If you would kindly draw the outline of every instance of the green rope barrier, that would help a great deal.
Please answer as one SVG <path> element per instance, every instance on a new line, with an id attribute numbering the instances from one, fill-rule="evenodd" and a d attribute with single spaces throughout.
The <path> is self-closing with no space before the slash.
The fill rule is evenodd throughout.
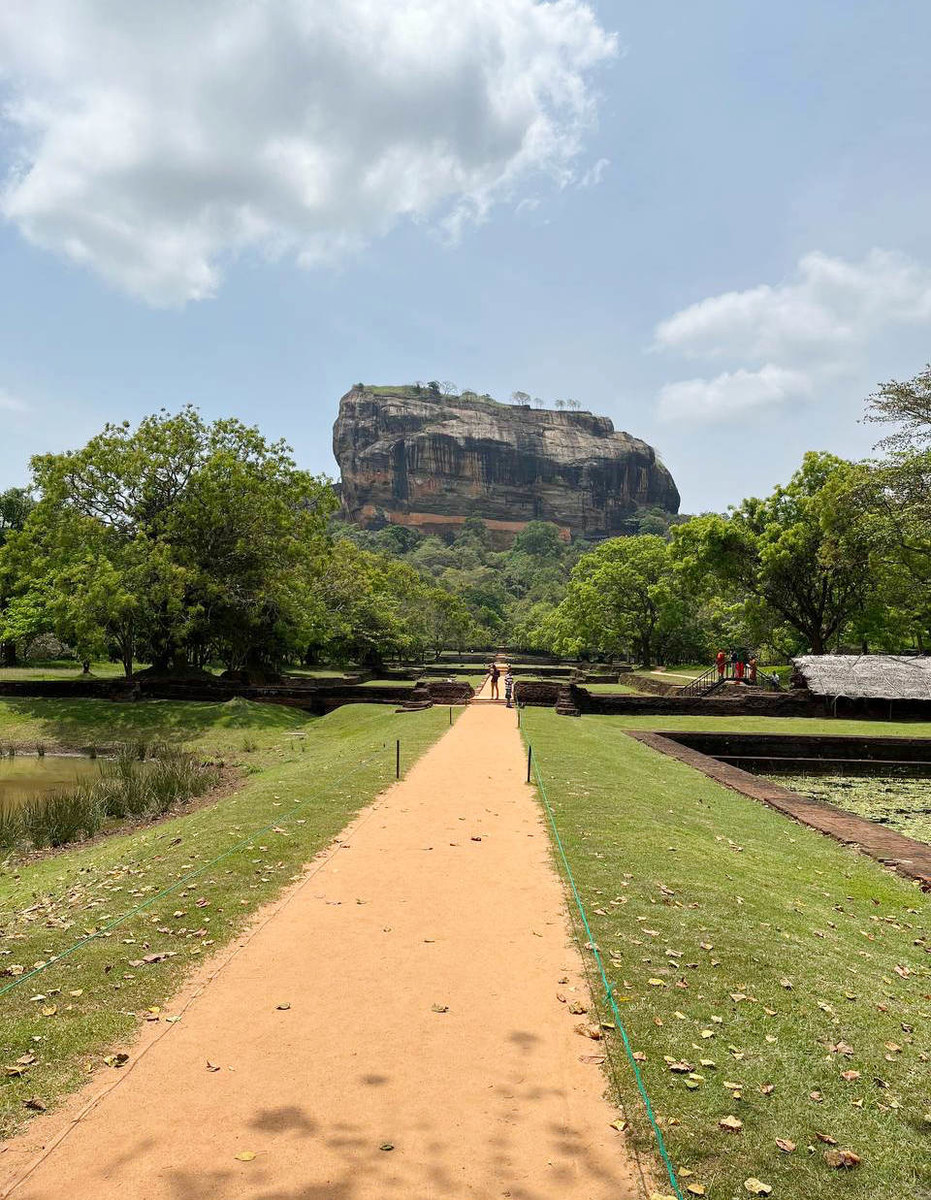
<path id="1" fill-rule="evenodd" d="M 528 742 L 535 781 L 543 800 L 554 837 L 577 908 L 599 971 L 605 994 L 634 1074 L 635 1080 L 656 1140 L 659 1152 L 678 1200 L 685 1200 L 681 1190 L 648 1094 L 606 973 L 602 957 L 594 938 L 565 850 L 539 768 L 536 756 Z"/>
<path id="2" fill-rule="evenodd" d="M 0 997 L 73 954 L 80 948 L 103 935 L 130 918 L 237 852 L 251 844 L 262 835 L 293 820 L 295 814 L 317 797 L 318 791 L 300 802 L 285 815 L 256 830 L 210 861 L 194 869 L 157 893 L 73 944 L 41 965 L 22 975 L 0 988 Z M 341 776 L 326 786 L 332 787 L 337 786 L 363 767 L 375 760 L 377 752 L 357 763 Z"/>

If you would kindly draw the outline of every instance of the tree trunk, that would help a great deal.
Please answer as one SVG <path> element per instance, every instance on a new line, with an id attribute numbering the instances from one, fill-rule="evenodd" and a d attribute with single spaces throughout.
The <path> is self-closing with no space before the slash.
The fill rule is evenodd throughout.
<path id="1" fill-rule="evenodd" d="M 820 630 L 814 631 L 810 634 L 811 642 L 811 653 L 814 655 L 821 655 L 825 653 L 825 645 L 824 638 Z"/>
<path id="2" fill-rule="evenodd" d="M 18 660 L 16 642 L 11 640 L 0 643 L 0 664 L 4 667 L 14 667 L 18 666 Z"/>

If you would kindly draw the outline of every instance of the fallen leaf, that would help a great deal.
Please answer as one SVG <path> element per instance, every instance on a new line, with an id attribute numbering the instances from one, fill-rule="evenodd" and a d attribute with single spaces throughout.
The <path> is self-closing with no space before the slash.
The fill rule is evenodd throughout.
<path id="1" fill-rule="evenodd" d="M 380 1145 L 379 1149 L 386 1152 L 393 1151 L 395 1145 L 389 1142 L 385 1142 Z"/>
<path id="2" fill-rule="evenodd" d="M 771 1083 L 768 1083 L 760 1085 L 760 1092 L 765 1095 L 771 1095 L 775 1089 L 775 1085 Z"/>
<path id="3" fill-rule="evenodd" d="M 255 1152 L 249 1151 L 242 1151 L 233 1156 L 237 1161 L 246 1162 L 253 1161 L 256 1157 Z"/>
<path id="4" fill-rule="evenodd" d="M 837 1169 L 851 1169 L 859 1165 L 861 1161 L 860 1156 L 852 1151 L 845 1149 L 838 1150 L 826 1150 L 824 1153 L 824 1158 L 828 1166 Z"/>
<path id="5" fill-rule="evenodd" d="M 779 1149 L 785 1153 L 791 1153 L 795 1151 L 796 1147 L 796 1143 L 788 1139 L 778 1138 L 776 1140 L 776 1144 Z"/>
<path id="6" fill-rule="evenodd" d="M 30 1110 L 35 1111 L 42 1112 L 46 1111 L 46 1106 L 42 1100 L 36 1097 L 34 1097 L 24 1101 L 24 1107 Z"/>
<path id="7" fill-rule="evenodd" d="M 276 1008 L 277 1011 L 289 1011 L 291 1006 L 289 1002 L 284 1002 L 277 1005 Z"/>
<path id="8" fill-rule="evenodd" d="M 589 1054 L 579 1056 L 579 1061 L 583 1063 L 599 1065 L 605 1063 L 605 1055 Z"/>
<path id="9" fill-rule="evenodd" d="M 50 1017 L 56 1015 L 58 1010 L 56 1005 L 50 1005 L 46 1006 L 43 1006 L 41 1010 L 43 1016 Z"/>
<path id="10" fill-rule="evenodd" d="M 431 1007 L 431 1010 L 435 1013 L 440 1014 L 449 1013 L 449 1006 L 441 1004 L 434 1003 Z"/>
<path id="11" fill-rule="evenodd" d="M 833 1146 L 837 1146 L 837 1140 L 830 1135 L 816 1131 L 816 1138 L 823 1143 Z"/>
<path id="12" fill-rule="evenodd" d="M 769 1196 L 772 1192 L 772 1186 L 765 1183 L 754 1177 L 750 1177 L 744 1181 L 744 1189 L 752 1195 L 759 1196 Z"/>
<path id="13" fill-rule="evenodd" d="M 582 1015 L 588 1012 L 588 1005 L 581 1000 L 575 999 L 570 1002 L 568 1006 L 569 1012 L 574 1015 Z"/>
<path id="14" fill-rule="evenodd" d="M 111 1055 L 105 1056 L 103 1060 L 105 1064 L 111 1067 L 116 1068 L 122 1067 L 128 1060 L 128 1054 L 120 1052 Z"/>
<path id="15" fill-rule="evenodd" d="M 697 1183 L 688 1184 L 686 1188 L 687 1193 L 693 1196 L 702 1197 L 706 1195 L 706 1190 L 704 1186 Z"/>
<path id="16" fill-rule="evenodd" d="M 623 1132 L 627 1127 L 627 1119 L 619 1118 L 609 1123 L 610 1127 L 619 1132 Z"/>
<path id="17" fill-rule="evenodd" d="M 861 1073 L 856 1070 L 846 1070 L 841 1073 L 841 1077 L 846 1081 L 851 1082 L 861 1079 Z"/>
<path id="18" fill-rule="evenodd" d="M 583 1022 L 578 1024 L 575 1028 L 577 1033 L 593 1040 L 601 1040 L 602 1036 L 602 1031 L 597 1025 L 589 1024 Z"/>
<path id="19" fill-rule="evenodd" d="M 208 1060 L 206 1062 L 206 1069 L 210 1072 L 217 1072 L 221 1070 L 220 1066 L 214 1064 Z"/>
<path id="20" fill-rule="evenodd" d="M 733 1115 L 729 1115 L 719 1120 L 718 1124 L 721 1129 L 728 1132 L 739 1132 L 743 1127 L 743 1121 Z"/>

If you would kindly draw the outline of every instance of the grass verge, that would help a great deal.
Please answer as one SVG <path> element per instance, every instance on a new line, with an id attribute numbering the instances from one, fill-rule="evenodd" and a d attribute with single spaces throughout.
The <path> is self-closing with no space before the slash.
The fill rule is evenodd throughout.
<path id="1" fill-rule="evenodd" d="M 624 714 L 610 717 L 585 717 L 585 721 L 593 720 L 599 723 L 602 737 L 615 741 L 624 729 L 711 731 L 786 734 L 893 737 L 931 737 L 931 721 L 883 721 L 841 718 L 742 716 L 680 716 L 657 714 L 639 716 Z"/>
<path id="2" fill-rule="evenodd" d="M 23 979 L 0 1000 L 0 1135 L 7 1136 L 30 1114 L 24 1105 L 34 1097 L 48 1107 L 100 1065 L 105 1050 L 130 1035 L 142 1020 L 172 1014 L 148 1011 L 163 1006 L 190 967 L 232 938 L 258 906 L 275 897 L 317 850 L 326 845 L 354 814 L 395 778 L 395 739 L 400 738 L 404 770 L 449 727 L 446 708 L 400 715 L 383 706 L 352 705 L 303 724 L 304 737 L 265 746 L 265 762 L 239 791 L 212 805 L 173 820 L 18 868 L 15 861 L 6 864 L 0 878 L 0 988 Z M 267 739 L 266 706 L 251 706 L 260 725 L 255 736 Z M 68 957 L 57 958 L 87 933 L 107 929 Z M 150 905 L 114 926 L 113 921 L 143 902 Z M 53 964 L 29 979 L 29 970 L 47 961 Z"/>
<path id="3" fill-rule="evenodd" d="M 733 1200 L 748 1193 L 744 1181 L 757 1179 L 770 1187 L 774 1200 L 922 1200 L 931 1194 L 931 901 L 913 886 L 853 851 L 623 736 L 616 719 L 593 717 L 571 722 L 543 709 L 524 712 L 523 733 L 532 743 L 565 849 L 620 1009 L 680 1179 L 683 1193 Z M 610 1031 L 606 1038 L 632 1134 L 644 1148 L 654 1141 L 619 1042 Z M 835 1168 L 825 1156 L 850 1149 L 863 1160 L 853 1169 Z M 742 1125 L 729 1133 L 718 1122 L 733 1115 Z M 612 1020 L 599 1000 L 600 1017 Z"/>

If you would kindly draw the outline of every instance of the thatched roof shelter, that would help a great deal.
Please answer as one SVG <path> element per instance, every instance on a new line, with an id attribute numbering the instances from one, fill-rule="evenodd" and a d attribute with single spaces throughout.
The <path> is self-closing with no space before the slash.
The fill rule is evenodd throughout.
<path id="1" fill-rule="evenodd" d="M 798 676 L 813 695 L 835 698 L 922 701 L 931 701 L 931 657 L 913 657 L 875 654 L 877 655 L 806 655 L 793 659 Z"/>

